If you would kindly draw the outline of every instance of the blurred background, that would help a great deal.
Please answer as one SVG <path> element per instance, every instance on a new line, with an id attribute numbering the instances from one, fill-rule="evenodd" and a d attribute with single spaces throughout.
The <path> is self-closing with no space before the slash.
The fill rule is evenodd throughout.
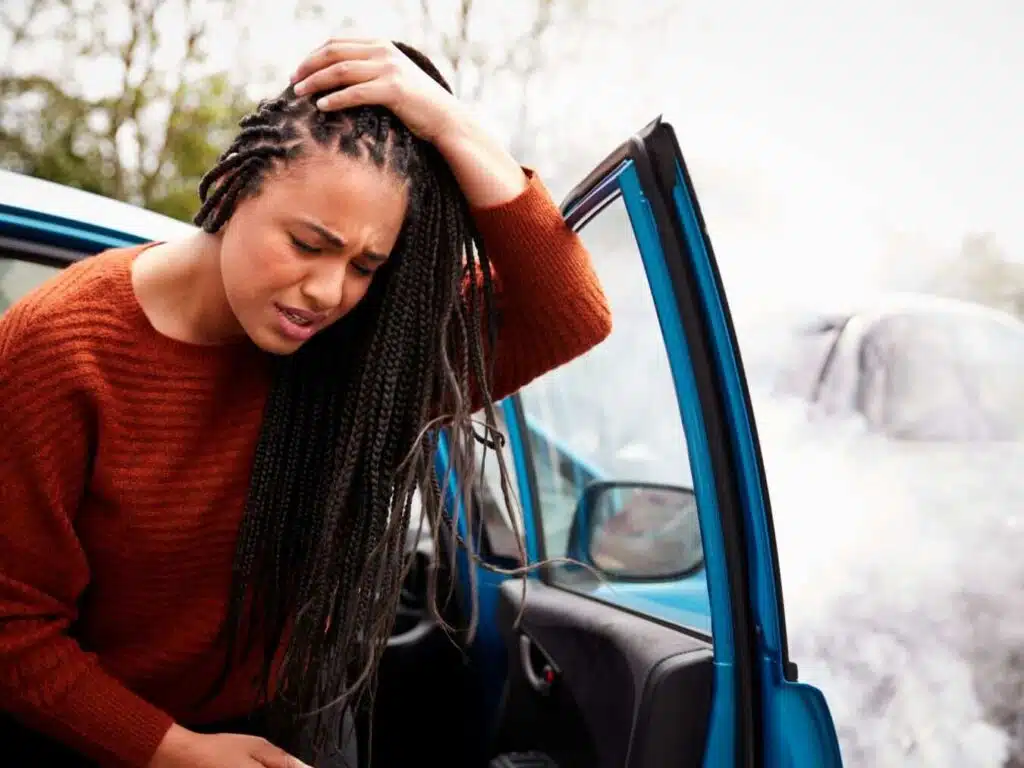
<path id="1" fill-rule="evenodd" d="M 660 113 L 675 126 L 700 198 L 739 332 L 765 458 L 780 550 L 791 650 L 803 678 L 826 691 L 849 766 L 1024 766 L 1024 572 L 1022 543 L 1024 406 L 1024 201 L 1023 5 L 1013 0 L 873 0 L 835 5 L 808 0 L 620 3 L 610 0 L 382 0 L 377 4 L 281 0 L 270 6 L 254 0 L 3 0 L 0 4 L 0 167 L 70 185 L 188 220 L 197 208 L 197 182 L 227 144 L 242 113 L 281 90 L 300 59 L 331 35 L 351 33 L 405 40 L 428 53 L 520 161 L 538 169 L 557 199 L 624 139 Z M 653 396 L 625 373 L 621 383 L 633 406 L 601 414 L 651 436 L 647 448 L 659 451 L 659 423 L 676 416 L 672 394 Z M 628 246 L 597 230 L 587 242 L 599 262 Z M 659 339 L 630 339 L 636 350 Z"/>

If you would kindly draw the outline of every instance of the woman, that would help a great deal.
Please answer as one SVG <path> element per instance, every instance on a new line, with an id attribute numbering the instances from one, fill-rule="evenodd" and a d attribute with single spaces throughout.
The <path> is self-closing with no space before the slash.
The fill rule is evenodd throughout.
<path id="1" fill-rule="evenodd" d="M 405 45 L 333 39 L 302 63 L 282 97 L 262 103 L 200 186 L 199 232 L 187 239 L 107 252 L 76 265 L 11 308 L 0 321 L 0 509 L 0 708 L 38 741 L 70 750 L 88 764 L 189 768 L 295 765 L 288 752 L 316 762 L 334 749 L 342 711 L 370 680 L 391 631 L 402 574 L 403 540 L 414 490 L 422 490 L 425 514 L 436 527 L 444 524 L 432 462 L 438 428 L 447 429 L 451 457 L 466 478 L 474 458 L 472 413 L 481 407 L 492 422 L 494 401 L 599 343 L 611 330 L 607 306 L 583 248 L 541 186 L 469 118 L 429 60 Z M 269 741 L 224 730 L 249 730 Z"/>

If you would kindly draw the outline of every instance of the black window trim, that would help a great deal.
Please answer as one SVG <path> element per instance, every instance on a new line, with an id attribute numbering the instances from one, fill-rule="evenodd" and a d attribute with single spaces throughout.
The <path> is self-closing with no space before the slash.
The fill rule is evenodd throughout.
<path id="1" fill-rule="evenodd" d="M 0 253 L 6 258 L 9 254 L 22 261 L 58 268 L 64 268 L 92 254 L 77 250 L 59 247 L 14 237 L 0 235 Z"/>

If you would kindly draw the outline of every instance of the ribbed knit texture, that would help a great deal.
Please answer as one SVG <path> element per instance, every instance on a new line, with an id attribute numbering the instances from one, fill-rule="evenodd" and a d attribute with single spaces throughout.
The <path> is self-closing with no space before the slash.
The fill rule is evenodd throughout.
<path id="1" fill-rule="evenodd" d="M 139 248 L 110 251 L 74 265 L 7 311 L 0 326 L 0 709 L 105 765 L 145 766 L 172 722 L 203 723 L 244 714 L 253 708 L 252 669 L 237 669 L 223 694 L 202 710 L 194 707 L 224 661 L 214 639 L 225 613 L 232 560 L 269 380 L 266 356 L 248 342 L 205 347 L 172 340 L 154 331 L 133 294 L 130 269 Z M 528 189 L 509 203 L 474 213 L 495 267 L 502 321 L 497 342 L 496 398 L 590 349 L 610 333 L 610 314 L 584 248 L 565 224 L 540 181 L 532 175 Z"/>

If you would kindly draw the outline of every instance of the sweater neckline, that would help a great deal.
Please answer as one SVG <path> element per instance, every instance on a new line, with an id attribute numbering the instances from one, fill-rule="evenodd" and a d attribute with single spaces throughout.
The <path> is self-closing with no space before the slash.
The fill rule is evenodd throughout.
<path id="1" fill-rule="evenodd" d="M 147 344 L 165 355 L 170 355 L 185 362 L 189 361 L 215 363 L 235 360 L 241 354 L 256 351 L 255 345 L 246 336 L 216 344 L 204 344 L 189 342 L 173 338 L 162 333 L 153 326 L 141 305 L 135 292 L 132 279 L 132 266 L 136 258 L 148 248 L 163 244 L 163 241 L 153 241 L 127 250 L 123 257 L 114 261 L 114 282 L 118 295 L 118 305 L 126 312 L 126 319 L 140 334 Z"/>

